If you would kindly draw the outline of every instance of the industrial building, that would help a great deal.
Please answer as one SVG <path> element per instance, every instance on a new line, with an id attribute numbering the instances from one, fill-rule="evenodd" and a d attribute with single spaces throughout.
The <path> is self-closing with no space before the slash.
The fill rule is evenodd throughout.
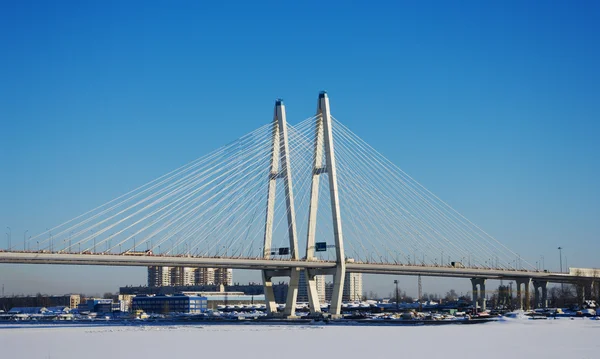
<path id="1" fill-rule="evenodd" d="M 194 293 L 217 292 L 240 292 L 247 296 L 257 298 L 257 296 L 264 294 L 264 288 L 262 284 L 252 283 L 243 285 L 241 284 L 235 284 L 221 287 L 220 285 L 204 285 L 182 286 L 163 286 L 159 287 L 141 286 L 130 286 L 120 287 L 119 292 L 119 299 L 131 303 L 133 296 L 146 295 L 173 295 L 179 293 Z M 275 300 L 278 303 L 286 303 L 287 296 L 288 284 L 284 282 L 280 282 L 273 285 Z"/>
<path id="2" fill-rule="evenodd" d="M 157 296 L 137 296 L 132 299 L 132 306 L 134 311 L 141 310 L 147 313 L 182 313 L 199 314 L 205 312 L 208 308 L 208 301 L 206 297 L 190 296 L 180 294 L 172 296 L 161 295 Z"/>
<path id="3" fill-rule="evenodd" d="M 17 307 L 59 307 L 59 306 L 72 308 L 77 308 L 81 300 L 81 296 L 78 294 L 66 294 L 68 295 L 56 296 L 39 295 L 35 296 L 10 296 L 0 297 L 0 310 L 8 311 L 10 308 Z"/>

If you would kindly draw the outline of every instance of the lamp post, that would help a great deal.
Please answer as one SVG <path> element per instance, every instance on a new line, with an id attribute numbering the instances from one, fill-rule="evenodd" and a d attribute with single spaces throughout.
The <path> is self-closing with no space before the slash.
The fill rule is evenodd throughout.
<path id="1" fill-rule="evenodd" d="M 561 274 L 563 272 L 562 265 L 562 250 L 563 248 L 559 246 L 557 249 L 559 250 L 560 264 L 560 270 Z"/>
<path id="2" fill-rule="evenodd" d="M 560 270 L 561 274 L 563 272 L 562 267 L 562 249 L 563 249 L 560 245 L 558 248 L 559 252 L 560 262 Z M 564 285 L 565 284 L 561 283 L 561 295 L 563 295 L 564 291 Z"/>
<path id="3" fill-rule="evenodd" d="M 394 280 L 394 283 L 396 287 L 396 311 L 399 311 L 399 295 L 398 284 L 398 280 Z"/>

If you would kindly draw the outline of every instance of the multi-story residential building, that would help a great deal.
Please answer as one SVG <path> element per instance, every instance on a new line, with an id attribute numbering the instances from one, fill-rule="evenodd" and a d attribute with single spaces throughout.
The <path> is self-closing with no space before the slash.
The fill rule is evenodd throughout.
<path id="1" fill-rule="evenodd" d="M 156 287 L 167 286 L 171 285 L 171 267 L 155 266 L 148 266 L 148 287 Z"/>
<path id="2" fill-rule="evenodd" d="M 148 287 L 181 286 L 208 285 L 224 285 L 229 286 L 233 284 L 233 280 L 232 269 L 228 268 L 206 268 L 184 267 L 150 266 L 148 269 Z"/>
<path id="3" fill-rule="evenodd" d="M 217 268 L 215 269 L 214 270 L 214 284 L 219 285 L 229 286 L 233 284 L 233 276 L 232 269 L 228 268 Z"/>
<path id="4" fill-rule="evenodd" d="M 81 302 L 81 296 L 78 294 L 71 294 L 69 297 L 70 308 L 73 309 L 78 307 L 78 306 Z"/>
<path id="5" fill-rule="evenodd" d="M 344 284 L 342 301 L 360 301 L 362 297 L 362 273 L 346 273 Z"/>
<path id="6" fill-rule="evenodd" d="M 215 276 L 214 269 L 212 268 L 197 268 L 194 277 L 195 277 L 194 281 L 194 285 L 214 285 L 215 283 Z"/>
<path id="7" fill-rule="evenodd" d="M 185 267 L 184 267 L 182 272 L 182 276 L 181 285 L 184 286 L 188 286 L 195 285 L 196 273 L 198 269 L 199 268 Z"/>
<path id="8" fill-rule="evenodd" d="M 326 301 L 330 302 L 332 298 L 333 288 L 333 282 L 329 282 L 325 284 L 325 295 Z"/>
<path id="9" fill-rule="evenodd" d="M 297 302 L 309 302 L 308 295 L 308 290 L 306 278 L 304 270 L 300 272 L 298 291 Z M 317 275 L 315 278 L 319 303 L 326 303 L 326 295 L 325 276 L 321 275 Z"/>

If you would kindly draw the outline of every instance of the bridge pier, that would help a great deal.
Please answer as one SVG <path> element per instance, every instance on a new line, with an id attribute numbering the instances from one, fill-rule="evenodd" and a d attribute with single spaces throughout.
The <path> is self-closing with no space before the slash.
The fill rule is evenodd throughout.
<path id="1" fill-rule="evenodd" d="M 577 288 L 576 290 L 578 298 L 578 304 L 582 307 L 586 299 L 590 299 L 592 297 L 593 289 L 593 282 L 591 281 L 583 281 L 581 282 L 576 284 Z"/>
<path id="2" fill-rule="evenodd" d="M 518 309 L 523 310 L 528 310 L 530 306 L 529 304 L 530 292 L 530 288 L 531 278 L 520 278 L 515 280 L 517 287 L 517 303 Z M 523 298 L 523 293 L 520 286 L 524 286 L 524 291 L 525 296 Z"/>
<path id="3" fill-rule="evenodd" d="M 547 287 L 548 281 L 538 280 L 533 280 L 532 283 L 534 287 L 534 308 L 547 308 L 548 306 L 547 291 Z"/>
<path id="4" fill-rule="evenodd" d="M 584 287 L 585 288 L 584 293 L 585 298 L 590 299 L 592 298 L 593 288 L 593 282 L 589 281 L 591 282 L 586 283 Z"/>
<path id="5" fill-rule="evenodd" d="M 299 260 L 298 249 L 296 223 L 291 167 L 289 156 L 289 148 L 285 107 L 281 100 L 276 100 L 273 119 L 272 140 L 270 170 L 268 180 L 268 191 L 266 211 L 263 254 L 264 259 L 270 259 L 272 254 L 276 254 L 272 247 L 273 228 L 274 224 L 277 179 L 282 177 L 284 184 L 289 242 L 289 249 L 287 253 L 279 253 L 279 255 L 290 255 L 290 260 Z M 299 269 L 291 267 L 287 273 L 290 278 L 286 308 L 284 312 L 284 316 L 294 316 L 298 289 L 299 275 Z M 263 269 L 263 282 L 267 311 L 269 315 L 277 314 L 277 308 L 275 303 L 271 279 L 272 275 Z"/>
<path id="6" fill-rule="evenodd" d="M 264 290 L 266 310 L 269 315 L 272 315 L 277 312 L 277 305 L 275 299 L 273 287 L 272 278 L 266 271 L 262 271 L 263 286 Z"/>
<path id="7" fill-rule="evenodd" d="M 318 290 L 316 284 L 316 271 L 313 271 L 306 268 L 305 272 L 305 276 L 308 288 L 307 289 L 308 296 L 311 314 L 316 314 L 321 313 L 320 301 L 318 295 Z"/>
<path id="8" fill-rule="evenodd" d="M 471 278 L 472 286 L 472 293 L 473 299 L 474 311 L 477 312 L 477 304 L 482 311 L 486 311 L 486 297 L 485 286 L 486 278 Z M 476 287 L 479 286 L 479 289 Z"/>
<path id="9" fill-rule="evenodd" d="M 317 114 L 316 130 L 313 168 L 311 186 L 311 197 L 309 207 L 309 215 L 307 236 L 306 261 L 314 260 L 315 244 L 320 177 L 321 173 L 327 173 L 330 197 L 330 203 L 333 225 L 333 236 L 335 241 L 336 257 L 336 265 L 333 275 L 333 289 L 329 313 L 332 318 L 341 317 L 341 307 L 346 269 L 346 265 L 338 189 L 337 174 L 332 126 L 328 95 L 324 92 L 320 92 L 318 101 Z M 316 297 L 316 285 L 307 277 L 309 297 L 313 302 Z M 316 304 L 310 307 L 318 307 Z"/>

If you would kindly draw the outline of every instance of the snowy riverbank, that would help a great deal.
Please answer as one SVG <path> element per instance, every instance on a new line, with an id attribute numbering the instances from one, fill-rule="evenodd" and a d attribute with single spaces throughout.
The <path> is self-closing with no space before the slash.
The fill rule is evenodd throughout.
<path id="1" fill-rule="evenodd" d="M 509 319 L 478 325 L 403 327 L 332 326 L 314 325 L 291 326 L 287 325 L 215 325 L 130 326 L 26 326 L 0 325 L 0 346 L 3 358 L 56 358 L 67 359 L 84 357 L 88 359 L 115 357 L 163 358 L 167 357 L 220 355 L 226 358 L 263 358 L 267 355 L 289 359 L 306 357 L 302 350 L 308 350 L 314 358 L 379 358 L 399 356 L 466 358 L 597 358 L 600 350 L 600 321 L 584 318 L 573 319 L 543 320 Z"/>

